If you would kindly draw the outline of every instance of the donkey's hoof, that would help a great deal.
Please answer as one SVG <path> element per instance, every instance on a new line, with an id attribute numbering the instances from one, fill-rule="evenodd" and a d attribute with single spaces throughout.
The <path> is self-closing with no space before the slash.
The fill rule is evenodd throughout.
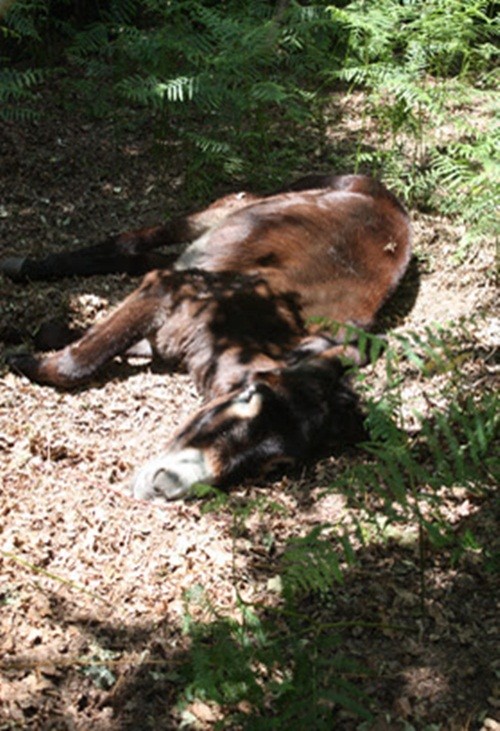
<path id="1" fill-rule="evenodd" d="M 39 365 L 38 359 L 29 353 L 16 353 L 9 355 L 6 359 L 6 361 L 11 370 L 18 374 L 23 375 L 30 379 L 35 381 Z"/>
<path id="2" fill-rule="evenodd" d="M 22 271 L 27 257 L 9 257 L 0 261 L 0 271 L 13 281 L 21 281 L 25 278 Z"/>

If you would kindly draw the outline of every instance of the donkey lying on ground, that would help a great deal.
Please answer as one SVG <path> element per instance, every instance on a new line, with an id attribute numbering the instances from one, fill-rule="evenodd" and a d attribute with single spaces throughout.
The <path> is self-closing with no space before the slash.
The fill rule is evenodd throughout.
<path id="1" fill-rule="evenodd" d="M 308 177 L 282 193 L 261 198 L 243 192 L 220 199 L 206 209 L 158 227 L 128 232 L 78 252 L 51 255 L 42 261 L 7 259 L 0 268 L 13 279 L 40 278 L 119 271 L 139 272 L 163 266 L 147 274 L 138 288 L 114 311 L 75 342 L 52 354 L 12 356 L 11 367 L 37 382 L 67 389 L 86 383 L 101 366 L 146 337 L 155 353 L 166 361 L 185 365 L 206 403 L 169 441 L 164 452 L 137 471 L 131 491 L 139 498 L 169 500 L 187 495 L 195 483 L 225 484 L 312 456 L 333 443 L 357 441 L 364 432 L 356 399 L 343 379 L 346 361 L 360 361 L 356 347 L 345 343 L 345 329 L 333 336 L 310 322 L 326 321 L 369 329 L 379 308 L 400 281 L 410 258 L 410 226 L 405 210 L 381 184 L 363 175 Z M 158 247 L 169 247 L 165 255 L 156 253 Z M 188 243 L 179 257 L 176 246 Z"/>

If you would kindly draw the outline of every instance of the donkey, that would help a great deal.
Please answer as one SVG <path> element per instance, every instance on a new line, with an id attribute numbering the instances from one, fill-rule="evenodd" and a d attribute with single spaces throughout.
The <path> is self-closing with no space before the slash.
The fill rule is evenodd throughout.
<path id="1" fill-rule="evenodd" d="M 373 326 L 377 312 L 399 283 L 409 263 L 411 230 L 408 215 L 400 202 L 380 183 L 364 175 L 328 176 L 308 176 L 277 194 L 259 197 L 243 192 L 221 198 L 206 209 L 154 227 L 127 232 L 77 252 L 56 254 L 40 260 L 10 258 L 0 265 L 6 275 L 18 280 L 125 271 L 131 273 L 147 273 L 138 288 L 101 322 L 90 328 L 81 338 L 54 353 L 11 356 L 10 367 L 34 381 L 64 389 L 85 385 L 105 363 L 146 338 L 154 354 L 169 363 L 184 365 L 204 399 L 204 405 L 167 441 L 164 451 L 137 471 L 132 482 L 132 494 L 140 499 L 167 500 L 188 496 L 196 484 L 226 485 L 313 457 L 334 444 L 355 442 L 364 436 L 363 420 L 358 401 L 343 375 L 351 364 L 361 362 L 360 352 L 346 336 L 350 325 L 367 330 Z M 324 327 L 335 323 L 336 333 Z M 188 246 L 179 254 L 179 245 Z"/>

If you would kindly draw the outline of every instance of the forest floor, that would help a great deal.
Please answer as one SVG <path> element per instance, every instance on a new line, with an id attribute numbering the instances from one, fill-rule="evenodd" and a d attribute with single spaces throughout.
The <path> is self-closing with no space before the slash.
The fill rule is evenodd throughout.
<path id="1" fill-rule="evenodd" d="M 324 524 L 343 525 L 350 515 L 346 496 L 331 488 L 346 456 L 326 459 L 269 484 L 248 484 L 232 490 L 228 503 L 206 513 L 203 501 L 173 503 L 162 507 L 134 502 L 120 489 L 135 467 L 160 450 L 167 437 L 200 402 L 186 375 L 160 373 L 145 363 L 115 364 L 90 388 L 68 394 L 35 385 L 8 371 L 2 357 L 44 321 L 57 316 L 84 325 L 99 317 L 137 285 L 127 275 L 18 285 L 0 276 L 0 477 L 0 729 L 121 731 L 126 730 L 213 729 L 226 711 L 211 701 L 180 699 L 183 666 L 192 660 L 185 613 L 204 622 L 212 619 L 210 602 L 220 615 L 238 617 L 238 600 L 265 607 L 279 605 L 276 579 L 282 553 L 290 540 Z M 367 541 L 322 610 L 322 621 L 336 626 L 342 653 L 363 668 L 353 681 L 363 690 L 374 720 L 367 722 L 332 700 L 331 729 L 349 730 L 500 730 L 500 682 L 498 580 L 477 551 L 467 551 L 453 564 L 447 551 L 427 551 L 422 587 L 421 557 L 412 526 L 401 526 L 401 533 L 385 541 Z M 33 255 L 96 242 L 110 233 L 162 221 L 166 211 L 177 211 L 182 169 L 166 165 L 147 119 L 135 117 L 127 127 L 108 120 L 83 121 L 46 89 L 41 100 L 47 113 L 36 122 L 4 125 L 0 137 L 0 255 Z M 494 246 L 473 246 L 460 262 L 454 256 L 463 229 L 442 216 L 413 212 L 417 261 L 402 293 L 419 290 L 396 327 L 419 331 L 477 313 L 479 318 L 466 364 L 477 387 L 494 375 L 492 355 L 498 332 L 494 318 Z M 447 490 L 442 502 L 457 533 L 470 530 L 493 550 L 499 534 L 494 496 L 488 490 L 480 496 L 459 486 Z M 409 399 L 421 400 L 419 377 L 409 371 L 405 387 Z M 187 604 L 187 594 L 202 586 L 206 602 Z M 251 720 L 251 706 L 239 708 L 249 716 L 248 728 L 264 728 Z M 315 613 L 314 596 L 302 608 L 305 613 Z"/>

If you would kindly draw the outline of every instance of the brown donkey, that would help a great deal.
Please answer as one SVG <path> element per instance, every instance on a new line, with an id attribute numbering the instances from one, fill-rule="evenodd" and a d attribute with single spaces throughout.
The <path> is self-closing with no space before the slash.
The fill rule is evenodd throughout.
<path id="1" fill-rule="evenodd" d="M 370 328 L 377 312 L 403 276 L 410 258 L 410 224 L 404 208 L 381 184 L 363 175 L 307 177 L 283 192 L 262 198 L 243 192 L 222 198 L 206 209 L 157 227 L 124 233 L 98 245 L 72 253 L 52 255 L 43 260 L 7 259 L 0 267 L 12 279 L 41 278 L 114 271 L 148 272 L 139 287 L 110 315 L 69 346 L 49 355 L 13 355 L 11 367 L 36 382 L 67 389 L 86 383 L 101 366 L 146 337 L 156 355 L 169 362 L 180 362 L 188 369 L 206 403 L 166 444 L 164 451 L 138 471 L 133 481 L 132 493 L 142 499 L 171 499 L 186 496 L 196 483 L 227 484 L 313 455 L 333 443 L 358 440 L 364 431 L 356 399 L 344 381 L 345 361 L 360 361 L 355 347 L 344 343 L 345 335 L 341 327 L 335 337 L 320 330 L 319 321 Z M 179 244 L 189 244 L 179 256 Z M 162 255 L 155 250 L 167 247 Z"/>

